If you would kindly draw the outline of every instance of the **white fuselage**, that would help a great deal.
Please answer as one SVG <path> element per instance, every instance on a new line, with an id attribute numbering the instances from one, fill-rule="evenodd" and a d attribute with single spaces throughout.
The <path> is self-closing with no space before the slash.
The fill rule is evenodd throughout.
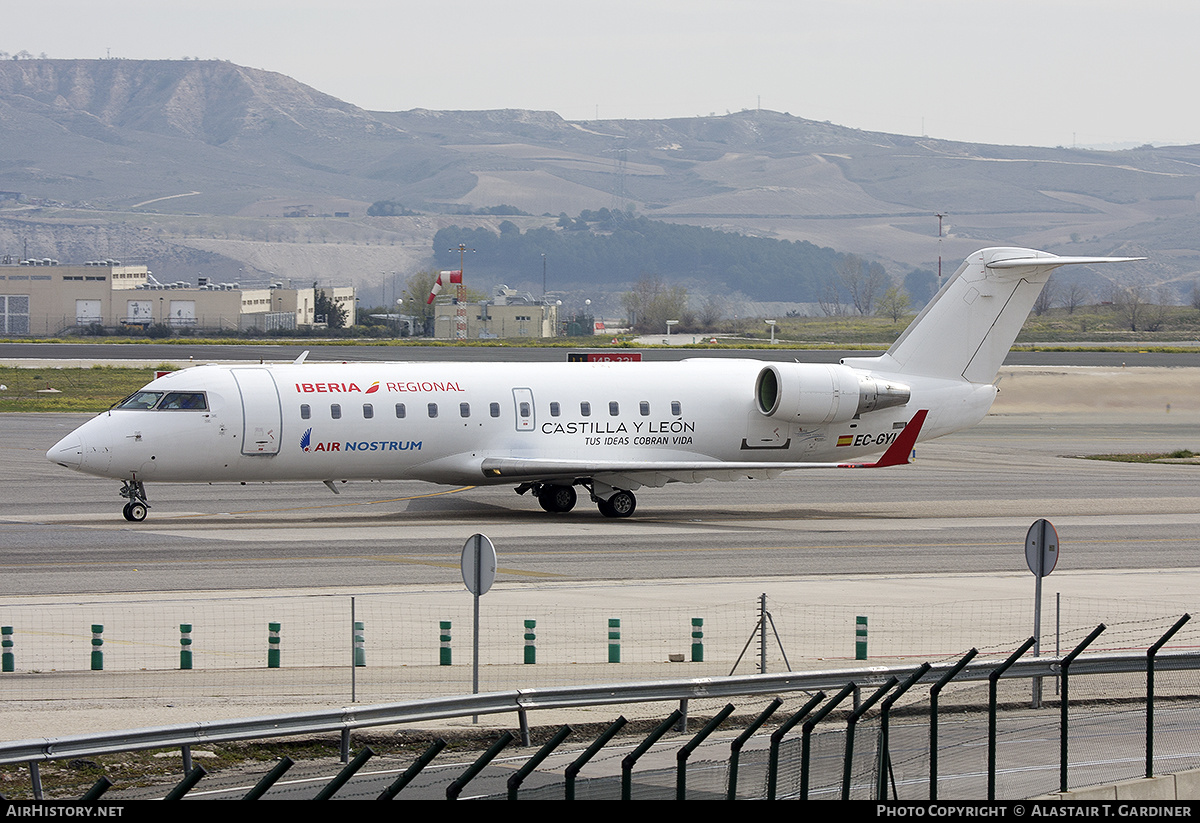
<path id="1" fill-rule="evenodd" d="M 644 464 L 648 469 L 663 463 L 752 463 L 793 464 L 846 461 L 885 451 L 917 408 L 931 410 L 920 437 L 925 440 L 973 425 L 987 413 L 996 389 L 956 379 L 906 377 L 909 402 L 830 423 L 763 414 L 755 400 L 755 380 L 767 363 L 752 360 L 692 359 L 673 363 L 405 363 L 195 367 L 164 376 L 145 386 L 147 391 L 205 393 L 207 409 L 111 409 L 88 422 L 48 451 L 49 459 L 83 472 L 122 480 L 184 482 L 391 479 L 413 479 L 452 484 L 512 483 L 511 479 L 488 477 L 480 469 L 485 458 L 547 458 L 584 464 L 595 461 Z M 807 381 L 807 369 L 836 368 L 790 364 Z"/>

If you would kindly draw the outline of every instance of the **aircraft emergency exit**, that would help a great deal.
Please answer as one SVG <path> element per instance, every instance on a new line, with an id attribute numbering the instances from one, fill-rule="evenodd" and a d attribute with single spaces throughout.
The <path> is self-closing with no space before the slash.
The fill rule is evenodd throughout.
<path id="1" fill-rule="evenodd" d="M 972 426 L 986 415 L 998 390 L 992 382 L 1051 271 L 1062 265 L 1129 261 L 1139 258 L 1065 257 L 1019 248 L 988 248 L 971 255 L 884 355 L 817 364 L 696 358 L 670 363 L 407 363 L 303 364 L 194 367 L 162 376 L 62 439 L 47 451 L 49 461 L 81 472 L 121 480 L 125 519 L 139 522 L 147 516 L 147 482 L 321 481 L 328 485 L 347 480 L 413 479 L 445 484 L 513 484 L 520 495 L 531 491 L 546 512 L 570 512 L 581 487 L 608 518 L 633 515 L 638 489 L 707 479 L 774 478 L 782 471 L 820 467 L 873 468 L 905 464 L 915 443 Z"/>

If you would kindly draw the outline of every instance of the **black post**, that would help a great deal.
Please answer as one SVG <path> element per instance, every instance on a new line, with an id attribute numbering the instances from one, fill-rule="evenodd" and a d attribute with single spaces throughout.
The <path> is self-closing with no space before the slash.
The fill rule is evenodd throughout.
<path id="1" fill-rule="evenodd" d="M 1154 721 L 1154 686 L 1155 656 L 1162 646 L 1190 619 L 1190 615 L 1186 613 L 1147 651 L 1147 688 L 1146 751 L 1146 770 L 1145 775 L 1148 779 L 1153 777 L 1153 743 Z"/>
<path id="2" fill-rule="evenodd" d="M 1060 666 L 1061 670 L 1062 690 L 1060 708 L 1060 786 L 1059 791 L 1064 793 L 1068 791 L 1067 765 L 1068 761 L 1068 718 L 1069 696 L 1069 667 L 1076 657 L 1101 633 L 1107 628 L 1102 622 L 1074 649 L 1062 660 Z"/>
<path id="3" fill-rule="evenodd" d="M 842 792 L 842 800 L 849 800 L 850 785 L 852 773 L 852 764 L 854 737 L 857 721 L 894 686 L 898 684 L 898 679 L 893 675 L 888 681 L 852 712 L 847 721 L 847 733 L 844 757 Z"/>
<path id="4" fill-rule="evenodd" d="M 879 755 L 879 764 L 876 800 L 887 800 L 887 775 L 890 768 L 889 737 L 889 718 L 891 707 L 930 670 L 932 664 L 925 662 L 912 673 L 909 677 L 902 681 L 897 689 L 882 702 L 880 716 Z"/>
<path id="5" fill-rule="evenodd" d="M 938 703 L 940 692 L 978 653 L 975 648 L 971 648 L 930 690 L 931 713 L 930 726 L 930 782 L 929 799 L 937 801 L 938 749 L 938 733 L 937 729 L 938 709 Z"/>
<path id="6" fill-rule="evenodd" d="M 1009 668 L 1036 642 L 1036 637 L 1031 636 L 1025 643 L 998 667 L 989 673 L 989 711 L 988 734 L 988 800 L 992 802 L 995 798 L 996 766 L 996 726 L 997 704 L 997 686 L 999 678 Z"/>

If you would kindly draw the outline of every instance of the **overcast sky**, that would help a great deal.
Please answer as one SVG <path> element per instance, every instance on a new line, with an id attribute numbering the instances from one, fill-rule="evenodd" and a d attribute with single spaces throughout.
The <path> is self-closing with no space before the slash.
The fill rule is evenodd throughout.
<path id="1" fill-rule="evenodd" d="M 1072 145 L 1200 143 L 1200 108 L 1195 103 L 1194 79 L 1200 72 L 1200 3 L 1195 0 L 855 0 L 609 0 L 591 3 L 562 0 L 218 0 L 197 3 L 178 0 L 4 0 L 0 50 L 61 58 L 215 58 L 287 74 L 326 93 L 370 110 L 523 108 L 554 111 L 571 120 L 681 117 L 762 108 L 869 130 L 999 144 Z"/>

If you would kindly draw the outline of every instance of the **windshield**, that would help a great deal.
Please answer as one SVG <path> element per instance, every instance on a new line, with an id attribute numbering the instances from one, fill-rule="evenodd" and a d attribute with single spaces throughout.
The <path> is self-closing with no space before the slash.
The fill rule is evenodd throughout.
<path id="1" fill-rule="evenodd" d="M 142 391 L 138 391 L 126 398 L 117 405 L 117 408 L 126 409 L 152 409 L 162 396 L 163 392 Z"/>
<path id="2" fill-rule="evenodd" d="M 207 400 L 204 392 L 175 392 L 139 391 L 126 398 L 117 405 L 117 409 L 146 410 L 207 410 Z"/>

